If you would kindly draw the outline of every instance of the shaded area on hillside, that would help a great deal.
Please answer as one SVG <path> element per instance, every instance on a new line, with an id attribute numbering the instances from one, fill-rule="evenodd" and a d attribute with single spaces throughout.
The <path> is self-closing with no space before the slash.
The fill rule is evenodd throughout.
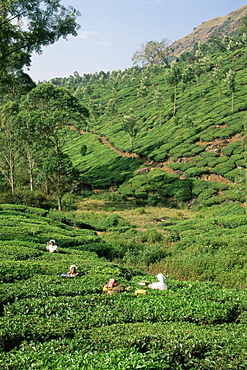
<path id="1" fill-rule="evenodd" d="M 91 184 L 92 184 L 93 188 L 108 188 L 112 186 L 118 185 L 132 177 L 134 172 L 138 169 L 142 161 L 136 160 L 132 160 L 132 158 L 125 157 L 121 158 L 117 158 L 110 163 L 105 165 L 101 165 L 95 166 L 84 172 L 82 176 L 83 179 Z"/>

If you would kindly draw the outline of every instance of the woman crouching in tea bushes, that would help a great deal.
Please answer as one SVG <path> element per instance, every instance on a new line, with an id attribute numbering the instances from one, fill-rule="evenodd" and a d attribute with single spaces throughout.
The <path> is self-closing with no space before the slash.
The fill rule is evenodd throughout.
<path id="1" fill-rule="evenodd" d="M 165 276 L 161 273 L 160 273 L 156 275 L 158 282 L 153 282 L 155 283 L 148 284 L 148 288 L 160 290 L 164 290 L 168 289 L 168 286 L 167 285 Z"/>
<path id="2" fill-rule="evenodd" d="M 103 288 L 103 293 L 110 294 L 117 292 L 121 292 L 125 290 L 124 286 L 123 286 L 118 283 L 117 283 L 116 279 L 112 278 L 105 284 Z"/>
<path id="3" fill-rule="evenodd" d="M 158 282 L 150 283 L 151 284 L 144 282 L 139 282 L 138 285 L 143 285 L 147 287 L 148 288 L 158 290 L 167 290 L 168 288 L 166 281 L 166 280 L 165 276 L 161 273 L 160 273 L 156 275 Z M 136 295 L 142 294 L 146 294 L 147 290 L 145 289 L 137 289 L 135 292 Z"/>
<path id="4" fill-rule="evenodd" d="M 62 273 L 61 276 L 64 277 L 72 277 L 79 276 L 79 272 L 78 274 L 76 265 L 71 265 L 70 268 L 69 272 L 65 273 Z"/>
<path id="5" fill-rule="evenodd" d="M 46 244 L 46 250 L 50 252 L 51 253 L 58 252 L 58 248 L 56 244 L 55 246 L 55 241 L 56 240 L 52 239 Z"/>

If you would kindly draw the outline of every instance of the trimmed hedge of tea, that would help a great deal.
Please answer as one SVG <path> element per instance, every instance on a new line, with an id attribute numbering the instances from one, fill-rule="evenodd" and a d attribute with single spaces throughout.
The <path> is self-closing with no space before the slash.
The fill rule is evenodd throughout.
<path id="1" fill-rule="evenodd" d="M 4 231 L 0 236 L 0 275 L 1 279 L 0 302 L 0 369 L 52 369 L 57 368 L 94 369 L 169 369 L 174 368 L 215 369 L 219 366 L 225 369 L 246 367 L 247 349 L 247 293 L 245 289 L 222 289 L 218 283 L 209 282 L 184 282 L 167 277 L 168 291 L 155 291 L 147 289 L 144 295 L 135 294 L 139 282 L 153 282 L 157 278 L 140 270 L 109 262 L 104 258 L 99 258 L 96 253 L 84 250 L 87 246 L 95 250 L 106 245 L 103 241 L 88 243 L 88 235 L 95 236 L 93 231 L 70 226 L 71 213 L 63 214 L 59 221 L 50 220 L 51 212 L 42 217 L 34 210 L 18 207 L 14 209 L 6 205 L 0 213 L 0 224 Z M 235 215 L 241 210 L 232 210 L 235 214 L 206 219 L 174 221 L 161 226 L 167 232 L 178 236 L 176 240 L 159 262 L 161 271 L 167 273 L 169 269 L 164 266 L 166 259 L 172 270 L 175 261 L 186 268 L 186 255 L 193 263 L 193 269 L 188 265 L 192 274 L 197 270 L 197 276 L 201 278 L 200 271 L 207 275 L 206 265 L 214 260 L 214 272 L 218 273 L 221 259 L 222 249 L 225 256 L 224 266 L 230 267 L 226 277 L 240 276 L 235 266 L 240 263 L 243 267 L 246 258 L 243 245 L 245 241 L 247 218 L 243 215 Z M 50 253 L 45 250 L 43 235 L 49 229 L 50 235 L 62 236 L 64 232 L 70 240 L 70 245 L 61 247 L 59 253 Z M 113 295 L 102 295 L 102 287 L 113 276 L 126 288 L 125 292 Z M 69 269 L 70 264 L 77 264 L 80 276 L 66 279 L 60 275 Z M 142 242 L 162 242 L 162 233 L 144 233 Z M 231 255 L 225 248 L 227 242 L 232 250 Z M 131 228 L 128 235 L 133 232 L 133 241 L 137 236 Z M 220 276 L 217 280 L 222 283 L 224 277 Z M 78 240 L 84 240 L 81 245 Z"/>

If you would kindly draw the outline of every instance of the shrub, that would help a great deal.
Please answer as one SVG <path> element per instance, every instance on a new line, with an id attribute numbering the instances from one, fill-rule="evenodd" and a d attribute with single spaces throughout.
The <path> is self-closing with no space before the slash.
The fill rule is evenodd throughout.
<path id="1" fill-rule="evenodd" d="M 223 176 L 225 175 L 236 167 L 236 166 L 235 162 L 230 159 L 223 163 L 221 163 L 216 165 L 213 170 L 215 173 L 220 175 Z"/>
<path id="2" fill-rule="evenodd" d="M 192 183 L 190 179 L 185 179 L 183 180 L 178 180 L 174 182 L 171 186 L 171 194 L 176 200 L 181 201 L 186 201 L 190 199 L 191 197 L 191 191 Z"/>
<path id="3" fill-rule="evenodd" d="M 31 192 L 30 190 L 17 190 L 13 193 L 2 193 L 1 198 L 3 203 L 7 203 L 19 205 L 24 205 L 32 207 L 36 207 L 40 208 L 49 209 L 54 206 L 53 200 L 52 200 L 47 197 L 41 192 L 36 190 Z"/>
<path id="4" fill-rule="evenodd" d="M 83 250 L 96 253 L 98 257 L 103 257 L 109 260 L 113 260 L 114 258 L 118 257 L 118 252 L 113 246 L 109 244 L 99 243 L 90 243 L 77 247 L 73 249 Z"/>
<path id="5" fill-rule="evenodd" d="M 216 204 L 220 204 L 224 202 L 225 201 L 225 197 L 223 196 L 224 197 L 217 195 L 213 195 L 209 197 L 205 199 L 205 198 L 203 199 L 202 197 L 201 202 L 204 206 L 211 206 Z"/>
<path id="6" fill-rule="evenodd" d="M 121 185 L 120 185 L 118 189 L 121 194 L 125 196 L 130 196 L 134 195 L 134 189 L 131 185 L 131 183 L 125 183 Z"/>
<path id="7" fill-rule="evenodd" d="M 160 202 L 161 204 L 161 200 L 159 196 L 156 196 L 152 195 L 154 196 L 149 196 L 147 199 L 147 205 L 150 206 L 155 206 L 159 204 Z M 144 197 L 143 195 L 142 197 Z"/>
<path id="8" fill-rule="evenodd" d="M 170 162 L 169 167 L 175 170 L 179 170 L 184 171 L 188 169 L 189 168 L 194 167 L 194 163 L 192 161 L 188 161 L 184 163 L 171 163 Z"/>
<path id="9" fill-rule="evenodd" d="M 201 153 L 200 154 L 200 155 L 205 152 L 203 151 L 206 149 L 206 145 L 199 145 L 201 146 L 197 146 L 191 149 L 191 153 L 194 155 Z"/>
<path id="10" fill-rule="evenodd" d="M 0 204 L 0 210 L 9 211 L 16 211 L 26 213 L 32 215 L 44 216 L 45 217 L 48 213 L 48 211 L 41 208 L 25 206 L 21 205 L 7 204 Z"/>
<path id="11" fill-rule="evenodd" d="M 244 202 L 245 200 L 244 196 L 238 192 L 234 191 L 234 189 L 230 189 L 232 190 L 228 190 L 224 191 L 224 199 L 227 200 L 232 200 L 237 201 Z"/>
<path id="12" fill-rule="evenodd" d="M 163 237 L 162 234 L 154 229 L 150 229 L 150 230 L 145 231 L 140 234 L 139 238 L 141 242 L 144 242 L 153 243 L 162 241 Z"/>
<path id="13" fill-rule="evenodd" d="M 166 257 L 168 254 L 167 248 L 166 248 L 162 246 L 154 246 L 156 247 L 145 248 L 140 257 L 140 262 L 142 262 L 145 267 L 145 265 L 149 266 L 152 264 L 157 263 Z"/>
<path id="14" fill-rule="evenodd" d="M 238 176 L 242 175 L 243 171 L 243 170 L 238 168 L 234 168 L 233 170 L 226 173 L 225 176 L 225 177 L 229 179 L 230 181 L 235 182 L 238 177 Z"/>
<path id="15" fill-rule="evenodd" d="M 190 167 L 192 168 L 188 168 L 185 172 L 188 178 L 189 177 L 195 177 L 200 176 L 205 173 L 208 173 L 209 171 L 208 167 L 199 167 L 201 168 L 195 167 Z"/>
<path id="16" fill-rule="evenodd" d="M 192 194 L 197 196 L 206 189 L 210 186 L 208 182 L 203 180 L 199 180 L 195 179 L 194 181 L 193 179 L 192 186 Z"/>
<path id="17" fill-rule="evenodd" d="M 62 198 L 62 206 L 63 210 L 69 211 L 78 209 L 77 208 L 77 206 L 79 199 L 80 198 L 75 195 L 70 193 L 66 193 Z"/>
<path id="18" fill-rule="evenodd" d="M 211 188 L 208 188 L 204 190 L 199 194 L 198 198 L 202 201 L 207 200 L 216 194 L 216 190 L 215 190 Z"/>
<path id="19" fill-rule="evenodd" d="M 201 153 L 200 152 L 200 156 L 204 158 L 205 156 L 206 158 L 213 157 L 218 157 L 219 155 L 218 153 L 205 151 Z"/>
<path id="20" fill-rule="evenodd" d="M 8 283 L 13 282 L 19 280 L 24 280 L 32 277 L 35 275 L 44 273 L 45 270 L 38 265 L 40 264 L 34 263 L 28 263 L 25 261 L 22 261 L 18 262 L 10 262 L 2 264 L 1 262 L 0 267 L 0 279 L 1 283 Z"/>
<path id="21" fill-rule="evenodd" d="M 229 157 L 233 154 L 238 154 L 242 153 L 244 149 L 241 141 L 236 141 L 227 145 L 222 149 L 222 153 L 225 155 Z"/>

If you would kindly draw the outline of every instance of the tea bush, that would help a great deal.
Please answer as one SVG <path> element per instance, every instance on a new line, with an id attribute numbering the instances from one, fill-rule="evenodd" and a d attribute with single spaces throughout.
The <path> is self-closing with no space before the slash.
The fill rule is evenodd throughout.
<path id="1" fill-rule="evenodd" d="M 76 219 L 73 224 L 73 213 L 62 212 L 60 217 L 54 212 L 45 213 L 42 217 L 38 210 L 17 209 L 2 205 L 0 222 L 3 232 L 0 236 L 0 275 L 1 279 L 0 302 L 0 368 L 11 369 L 93 368 L 106 369 L 153 369 L 190 368 L 201 369 L 216 368 L 215 363 L 225 369 L 246 367 L 246 338 L 247 294 L 245 289 L 222 289 L 221 285 L 247 283 L 246 229 L 247 219 L 240 211 L 240 205 L 230 208 L 226 203 L 221 210 L 212 207 L 212 213 L 219 212 L 218 216 L 188 220 L 178 219 L 159 225 L 159 231 L 152 229 L 142 232 L 130 227 L 125 232 L 113 230 L 95 238 L 94 231 L 82 229 L 85 220 L 74 213 Z M 135 295 L 139 281 L 145 284 L 157 280 L 154 276 L 137 269 L 126 266 L 127 260 L 136 262 L 136 266 L 160 264 L 159 270 L 174 277 L 167 276 L 168 291 L 155 291 L 143 286 L 147 294 Z M 103 285 L 112 277 L 127 288 L 125 292 L 109 295 L 102 294 Z M 49 235 L 54 235 L 61 246 L 60 253 L 48 253 L 45 249 L 45 234 L 49 227 Z M 65 278 L 60 275 L 67 271 L 71 263 L 77 264 L 80 275 L 74 278 Z M 207 281 L 187 282 L 173 279 L 177 273 L 181 275 L 181 267 L 188 277 Z M 120 227 L 122 221 L 109 218 L 106 225 Z M 169 247 L 165 245 L 167 238 L 176 235 Z M 107 261 L 105 257 L 114 258 L 122 264 Z M 198 181 L 204 190 L 204 181 Z"/>
<path id="2" fill-rule="evenodd" d="M 205 173 L 209 173 L 209 171 L 208 167 L 199 167 L 201 168 L 195 167 L 190 167 L 192 168 L 188 168 L 185 172 L 187 177 L 195 177 L 200 176 Z"/>
<path id="3" fill-rule="evenodd" d="M 224 155 L 228 156 L 229 157 L 233 154 L 238 154 L 242 153 L 244 149 L 241 141 L 236 141 L 234 142 L 229 144 L 224 147 L 222 151 Z"/>
<path id="4" fill-rule="evenodd" d="M 217 164 L 214 168 L 214 172 L 218 174 L 223 176 L 226 175 L 227 177 L 227 173 L 234 169 L 236 166 L 235 162 L 229 159 L 223 163 Z"/>

